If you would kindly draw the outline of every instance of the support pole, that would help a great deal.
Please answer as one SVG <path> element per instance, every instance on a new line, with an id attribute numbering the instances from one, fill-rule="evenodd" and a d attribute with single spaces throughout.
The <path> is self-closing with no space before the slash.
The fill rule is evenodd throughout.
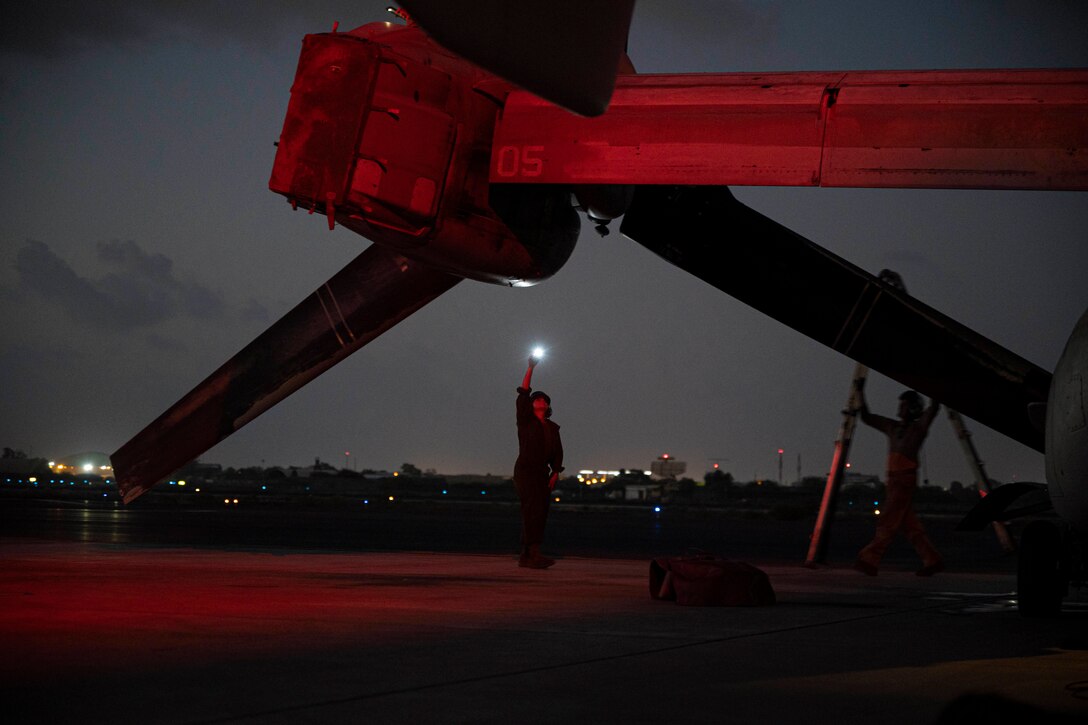
<path id="1" fill-rule="evenodd" d="M 983 463 L 973 443 L 971 436 L 958 412 L 949 407 L 948 416 L 951 423 L 964 452 L 975 479 L 980 496 L 984 496 L 990 493 L 992 487 L 985 471 Z M 992 523 L 996 537 L 1005 553 L 1013 553 L 1016 546 L 1003 522 L 995 521 Z"/>
<path id="2" fill-rule="evenodd" d="M 817 519 L 811 538 L 805 566 L 813 568 L 826 563 L 826 553 L 839 491 L 844 475 L 857 419 L 857 414 L 860 404 L 858 399 L 867 379 L 868 369 L 865 365 L 858 364 L 855 369 L 846 407 L 843 412 L 843 418 L 835 445 L 832 463 L 822 499 Z"/>

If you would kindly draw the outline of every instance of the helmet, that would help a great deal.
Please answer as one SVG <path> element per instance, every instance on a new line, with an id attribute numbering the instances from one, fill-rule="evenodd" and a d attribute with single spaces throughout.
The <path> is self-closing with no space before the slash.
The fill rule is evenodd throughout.
<path id="1" fill-rule="evenodd" d="M 899 396 L 899 400 L 907 402 L 908 406 L 907 414 L 910 419 L 918 418 L 922 414 L 924 406 L 922 398 L 919 393 L 913 390 L 906 390 Z"/>

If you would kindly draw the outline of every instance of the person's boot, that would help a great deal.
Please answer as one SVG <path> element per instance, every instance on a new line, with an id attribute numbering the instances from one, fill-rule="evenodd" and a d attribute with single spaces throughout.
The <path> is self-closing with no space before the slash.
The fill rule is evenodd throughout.
<path id="1" fill-rule="evenodd" d="M 876 576 L 878 573 L 878 567 L 868 562 L 861 559 L 859 559 L 854 562 L 853 568 L 869 576 Z"/>
<path id="2" fill-rule="evenodd" d="M 528 562 L 525 566 L 536 569 L 545 569 L 555 564 L 555 560 L 544 556 L 540 552 L 540 545 L 532 545 L 528 546 L 529 554 Z"/>
<path id="3" fill-rule="evenodd" d="M 941 572 L 944 571 L 945 567 L 943 560 L 938 560 L 924 565 L 915 572 L 918 577 L 929 577 Z"/>

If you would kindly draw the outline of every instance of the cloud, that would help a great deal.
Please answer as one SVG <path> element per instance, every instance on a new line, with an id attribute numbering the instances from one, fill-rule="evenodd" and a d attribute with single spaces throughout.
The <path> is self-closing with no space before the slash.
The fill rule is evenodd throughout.
<path id="1" fill-rule="evenodd" d="M 176 39 L 219 42 L 229 40 L 266 45 L 285 32 L 293 39 L 298 40 L 300 24 L 310 32 L 320 32 L 329 29 L 333 20 L 342 20 L 345 27 L 351 27 L 365 10 L 346 0 L 322 4 L 312 8 L 284 0 L 157 0 L 153 2 L 134 2 L 130 0 L 97 0 L 91 3 L 74 0 L 61 0 L 48 3 L 19 3 L 5 10 L 4 22 L 0 24 L 0 52 L 54 58 L 106 46 L 125 46 Z"/>
<path id="2" fill-rule="evenodd" d="M 272 316 L 268 308 L 253 298 L 249 298 L 241 312 L 241 319 L 248 322 L 267 323 L 271 322 Z"/>
<path id="3" fill-rule="evenodd" d="M 189 317 L 205 320 L 222 317 L 225 305 L 220 296 L 199 283 L 179 279 L 174 273 L 172 260 L 161 254 L 149 254 L 132 241 L 101 241 L 97 247 L 97 259 L 108 271 L 97 280 L 83 276 L 42 242 L 28 240 L 16 255 L 15 265 L 20 291 L 57 304 L 72 320 L 104 329 L 121 331 L 147 327 L 175 317 Z"/>

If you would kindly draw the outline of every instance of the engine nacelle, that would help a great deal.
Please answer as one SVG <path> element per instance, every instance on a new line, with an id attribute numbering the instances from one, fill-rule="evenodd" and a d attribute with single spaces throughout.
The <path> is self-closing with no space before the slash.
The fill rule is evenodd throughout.
<path id="1" fill-rule="evenodd" d="M 1088 310 L 1075 326 L 1054 372 L 1048 398 L 1046 428 L 1046 470 L 1049 493 L 1056 512 L 1082 535 L 1088 535 L 1088 416 L 1085 411 L 1088 397 Z"/>
<path id="2" fill-rule="evenodd" d="M 490 189 L 488 175 L 495 118 L 511 86 L 436 45 L 418 28 L 376 22 L 346 33 L 306 35 L 270 182 L 270 189 L 287 197 L 294 206 L 326 215 L 331 230 L 334 222 L 412 258 L 451 273 L 493 283 L 527 285 L 551 276 L 569 258 L 580 228 L 568 191 L 549 186 L 502 192 Z"/>

